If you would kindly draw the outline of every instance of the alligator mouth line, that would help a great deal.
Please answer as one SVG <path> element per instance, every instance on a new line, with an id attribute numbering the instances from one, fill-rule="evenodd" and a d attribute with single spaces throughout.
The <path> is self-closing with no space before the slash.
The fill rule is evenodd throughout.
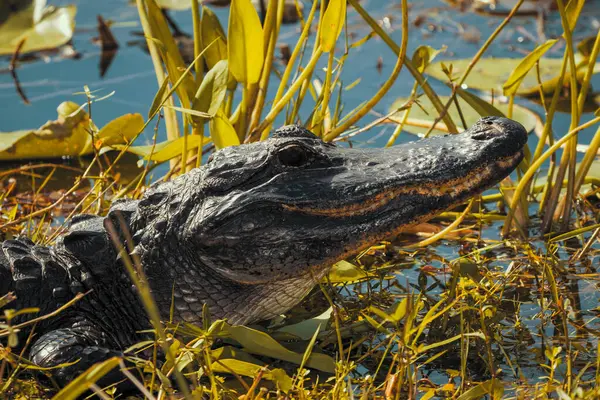
<path id="1" fill-rule="evenodd" d="M 310 215 L 332 217 L 336 218 L 357 216 L 369 213 L 381 209 L 398 196 L 407 195 L 417 195 L 431 197 L 436 197 L 449 196 L 453 198 L 469 193 L 475 189 L 486 185 L 497 173 L 498 168 L 505 170 L 513 168 L 523 155 L 521 150 L 517 154 L 503 158 L 493 163 L 482 168 L 477 168 L 465 176 L 460 178 L 446 181 L 428 187 L 423 184 L 413 185 L 387 190 L 369 198 L 362 202 L 334 208 L 321 208 L 305 207 L 293 205 L 283 205 L 284 209 L 295 212 L 299 212 Z"/>

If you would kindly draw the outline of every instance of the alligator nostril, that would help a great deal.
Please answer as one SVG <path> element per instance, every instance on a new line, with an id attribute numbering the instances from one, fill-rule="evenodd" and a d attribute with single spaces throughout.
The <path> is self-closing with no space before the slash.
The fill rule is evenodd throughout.
<path id="1" fill-rule="evenodd" d="M 488 125 L 491 125 L 489 126 L 493 125 L 493 122 L 489 120 L 488 120 L 483 121 Z"/>
<path id="2" fill-rule="evenodd" d="M 472 134 L 472 138 L 476 140 L 488 140 L 494 137 L 493 132 L 488 130 L 489 131 L 482 131 Z"/>

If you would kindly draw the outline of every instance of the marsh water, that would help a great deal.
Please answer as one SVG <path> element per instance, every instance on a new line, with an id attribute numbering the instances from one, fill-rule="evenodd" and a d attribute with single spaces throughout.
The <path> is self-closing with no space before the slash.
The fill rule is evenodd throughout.
<path id="1" fill-rule="evenodd" d="M 11 76 L 8 72 L 10 57 L 0 58 L 0 131 L 6 132 L 37 127 L 56 117 L 56 107 L 63 101 L 85 102 L 85 96 L 81 94 L 86 84 L 97 97 L 115 93 L 92 106 L 92 118 L 98 127 L 125 113 L 147 113 L 158 87 L 150 58 L 139 44 L 141 37 L 135 34 L 141 30 L 135 6 L 126 0 L 50 0 L 49 4 L 57 6 L 72 4 L 77 5 L 76 30 L 72 44 L 78 56 L 73 58 L 50 52 L 39 54 L 37 59 L 19 63 L 18 74 L 22 87 L 31 104 L 26 106 L 17 93 Z M 444 45 L 448 49 L 437 59 L 446 60 L 472 57 L 504 17 L 461 10 L 442 1 L 410 1 L 410 30 L 408 54 L 423 43 L 440 50 Z M 545 373 L 538 368 L 542 357 L 541 342 L 558 334 L 546 315 L 540 318 L 540 305 L 534 296 L 528 299 L 524 292 L 539 288 L 529 281 L 516 286 L 519 320 L 515 322 L 520 327 L 508 326 L 506 339 L 514 348 L 511 354 L 519 360 L 516 368 L 500 360 L 499 366 L 507 376 L 522 376 L 533 381 Z M 352 110 L 373 95 L 389 76 L 396 61 L 394 53 L 376 35 L 365 45 L 352 49 L 343 70 L 342 81 L 347 85 L 359 81 L 352 89 L 343 91 L 344 110 Z M 389 285 L 392 294 L 405 294 L 397 287 L 423 287 L 422 279 L 428 280 L 427 287 L 437 280 L 443 284 L 450 278 L 444 271 L 447 262 L 468 253 L 458 242 L 448 241 L 419 253 L 413 258 L 398 256 L 392 260 L 403 267 L 396 270 L 397 283 Z M 537 17 L 531 14 L 514 18 L 488 50 L 484 56 L 521 58 L 541 42 Z M 590 255 L 586 262 L 572 266 L 571 276 L 585 275 L 572 281 L 574 293 L 562 293 L 578 308 L 584 311 L 576 319 L 592 331 L 599 328 L 594 310 L 598 307 L 597 257 Z M 364 0 L 360 3 L 398 44 L 402 40 L 399 1 Z M 92 40 L 97 34 L 97 15 L 113 22 L 112 31 L 120 46 L 111 65 L 101 78 L 99 69 L 101 50 Z M 409 96 L 414 80 L 404 69 L 393 87 L 373 111 L 361 121 L 362 127 L 387 112 L 396 98 Z M 491 271 L 506 271 L 514 261 L 523 265 L 530 264 L 530 257 L 505 245 L 489 251 L 483 266 Z M 575 42 L 596 34 L 600 26 L 600 1 L 587 1 L 574 37 Z M 353 146 L 384 146 L 394 129 L 394 125 L 380 125 L 353 138 Z M 349 6 L 347 29 L 352 42 L 366 36 L 371 30 Z M 546 39 L 562 34 L 560 19 L 556 11 L 550 11 L 543 25 Z M 300 31 L 299 23 L 282 26 L 280 44 L 294 45 Z M 192 33 L 192 20 L 189 10 L 169 13 L 182 31 Z M 560 137 L 569 130 L 570 115 L 558 112 L 553 124 L 555 137 Z M 498 223 L 485 225 L 481 234 L 483 238 L 492 242 L 500 239 Z M 578 336 L 578 344 L 583 349 L 595 349 L 597 342 L 592 334 Z M 517 102 L 543 117 L 543 108 L 535 102 L 518 97 Z M 136 144 L 152 144 L 155 125 L 151 124 Z M 443 83 L 429 77 L 429 81 L 439 94 L 450 94 L 450 89 Z M 226 30 L 228 8 L 213 7 Z M 548 57 L 562 57 L 564 46 L 564 40 L 550 50 Z M 304 102 L 300 116 L 308 118 L 314 105 L 312 100 Z M 432 372 L 431 379 L 441 382 L 448 378 L 444 369 Z M 594 132 L 594 128 L 581 132 L 580 143 L 588 143 Z M 555 255 L 566 261 L 571 250 L 567 245 Z M 546 252 L 546 245 L 540 240 L 530 244 L 541 253 Z M 398 142 L 414 140 L 415 136 L 402 133 Z M 167 140 L 164 130 L 159 128 L 157 141 Z M 536 134 L 531 134 L 529 145 L 533 149 L 537 142 Z M 431 268 L 436 272 L 423 278 L 424 267 Z M 592 80 L 593 87 L 600 87 L 600 74 Z M 165 165 L 154 172 L 160 177 L 168 169 Z M 582 122 L 592 119 L 593 113 L 583 114 Z M 358 294 L 365 288 L 357 285 L 354 289 Z M 271 99 L 276 88 L 273 83 L 270 87 Z M 283 70 L 284 64 L 278 61 L 276 68 Z M 405 243 L 401 241 L 398 246 L 399 252 Z M 358 370 L 368 374 L 367 367 Z M 327 66 L 323 59 L 320 68 Z M 324 76 L 321 69 L 316 76 Z"/>

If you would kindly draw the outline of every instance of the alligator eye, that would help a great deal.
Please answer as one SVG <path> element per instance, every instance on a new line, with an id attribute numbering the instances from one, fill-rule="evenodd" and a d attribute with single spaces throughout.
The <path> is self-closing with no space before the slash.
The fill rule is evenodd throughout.
<path id="1" fill-rule="evenodd" d="M 290 145 L 279 150 L 278 155 L 279 160 L 282 165 L 292 167 L 299 167 L 305 165 L 309 160 L 309 156 L 306 151 L 302 146 L 296 145 Z"/>

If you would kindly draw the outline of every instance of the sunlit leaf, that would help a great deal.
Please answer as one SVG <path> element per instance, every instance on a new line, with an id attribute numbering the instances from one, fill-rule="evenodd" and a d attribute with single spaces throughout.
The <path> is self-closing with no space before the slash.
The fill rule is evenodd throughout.
<path id="1" fill-rule="evenodd" d="M 145 2 L 148 10 L 148 21 L 151 27 L 153 38 L 158 41 L 161 45 L 157 46 L 159 50 L 164 63 L 167 69 L 169 78 L 172 84 L 178 82 L 187 66 L 184 62 L 177 44 L 174 39 L 169 26 L 160 8 L 156 5 L 155 0 L 149 0 Z M 189 105 L 196 89 L 195 81 L 192 75 L 188 72 L 175 90 L 184 105 Z"/>
<path id="2" fill-rule="evenodd" d="M 289 325 L 283 327 L 278 329 L 277 332 L 285 333 L 293 335 L 303 340 L 309 340 L 314 334 L 317 329 L 325 329 L 329 321 L 332 311 L 333 311 L 331 306 L 327 310 L 318 316 L 295 324 Z"/>
<path id="3" fill-rule="evenodd" d="M 0 20 L 5 20 L 0 26 L 0 54 L 12 54 L 22 40 L 26 39 L 20 51 L 24 53 L 55 48 L 67 43 L 72 37 L 75 25 L 76 6 L 58 7 L 45 7 L 45 0 L 35 0 L 27 7 L 6 15 L 0 15 Z M 10 7 L 1 9 L 9 13 Z"/>
<path id="4" fill-rule="evenodd" d="M 119 365 L 120 358 L 116 357 L 113 357 L 99 363 L 95 364 L 83 373 L 73 380 L 59 392 L 55 395 L 54 399 L 69 400 L 74 400 L 89 389 L 91 385 L 95 383 L 113 369 Z"/>
<path id="5" fill-rule="evenodd" d="M 585 3 L 585 0 L 570 0 L 567 4 L 566 9 L 565 7 L 566 18 L 568 22 L 569 29 L 572 33 L 576 25 L 578 18 Z"/>
<path id="6" fill-rule="evenodd" d="M 212 69 L 219 61 L 227 59 L 227 40 L 223 29 L 217 17 L 211 9 L 207 7 L 203 7 L 201 27 L 201 35 L 203 46 L 207 46 L 209 44 L 214 42 L 214 44 L 206 49 L 206 52 L 204 57 L 209 68 Z"/>
<path id="7" fill-rule="evenodd" d="M 335 44 L 341 32 L 345 22 L 346 14 L 346 0 L 330 0 L 323 17 L 322 23 L 319 31 L 322 50 L 325 52 L 330 52 L 335 48 Z"/>
<path id="8" fill-rule="evenodd" d="M 420 45 L 414 52 L 412 57 L 412 61 L 413 65 L 417 68 L 420 73 L 423 73 L 430 63 L 435 59 L 437 55 L 444 51 L 445 51 L 445 47 L 439 50 L 437 50 L 430 46 L 424 45 Z"/>
<path id="9" fill-rule="evenodd" d="M 225 147 L 239 145 L 240 141 L 238 136 L 230 120 L 219 110 L 214 117 L 209 121 L 209 126 L 211 137 L 217 149 L 221 149 Z"/>
<path id="10" fill-rule="evenodd" d="M 192 109 L 198 111 L 203 112 L 213 117 L 217 112 L 223 101 L 227 90 L 228 72 L 227 60 L 221 60 L 206 74 L 196 94 L 192 105 Z M 198 122 L 202 122 L 203 118 L 192 117 Z"/>
<path id="11" fill-rule="evenodd" d="M 0 132 L 0 160 L 32 159 L 41 158 L 52 158 L 66 156 L 81 156 L 83 151 L 91 152 L 91 136 L 88 131 L 90 127 L 90 120 L 88 114 L 75 103 L 71 102 L 62 102 L 57 109 L 58 117 L 55 121 L 49 121 L 38 129 L 34 130 L 24 130 L 8 133 Z"/>
<path id="12" fill-rule="evenodd" d="M 220 325 L 216 325 L 212 333 L 220 337 L 227 337 L 239 342 L 248 353 L 266 356 L 277 359 L 294 363 L 300 365 L 303 359 L 303 355 L 287 349 L 265 333 L 254 329 L 243 326 L 233 326 L 221 321 Z M 333 373 L 335 370 L 335 362 L 329 355 L 318 353 L 313 352 L 306 363 L 306 367 L 326 372 Z"/>
<path id="13" fill-rule="evenodd" d="M 250 0 L 232 0 L 230 8 L 228 31 L 228 51 L 229 69 L 237 81 L 252 84 L 258 82 L 262 71 L 264 47 L 264 41 L 262 27 L 257 13 Z"/>
<path id="14" fill-rule="evenodd" d="M 503 89 L 504 95 L 509 96 L 517 94 L 519 88 L 522 82 L 538 61 L 558 40 L 556 39 L 551 39 L 538 46 L 531 52 L 527 56 L 523 58 L 516 68 L 512 71 L 509 77 L 503 85 Z"/>
<path id="15" fill-rule="evenodd" d="M 126 143 L 134 139 L 142 130 L 144 126 L 144 120 L 142 116 L 136 113 L 137 114 L 125 114 L 111 121 L 102 128 L 98 133 L 95 138 L 97 142 L 95 146 L 99 147 Z"/>
<path id="16" fill-rule="evenodd" d="M 332 283 L 336 284 L 339 283 L 348 283 L 360 281 L 370 279 L 376 275 L 368 273 L 359 267 L 355 265 L 344 260 L 342 260 L 334 264 L 331 268 L 327 279 Z"/>
<path id="17" fill-rule="evenodd" d="M 421 96 L 418 100 L 420 107 L 416 104 L 412 106 L 409 117 L 403 129 L 405 131 L 417 135 L 424 134 L 433 123 L 438 116 L 428 98 Z M 525 108 L 519 105 L 514 105 L 512 118 L 522 124 L 528 132 L 533 131 L 540 122 L 539 116 L 532 111 Z M 468 128 L 479 120 L 482 116 L 479 112 L 463 99 L 459 97 L 457 97 L 464 118 Z M 410 98 L 397 98 L 389 108 L 390 112 L 394 111 L 407 102 Z M 461 121 L 460 116 L 455 104 L 453 102 L 448 111 L 454 121 Z M 433 135 L 448 133 L 444 123 L 440 121 L 432 132 Z M 505 115 L 508 113 L 508 105 L 496 103 L 494 107 Z M 448 96 L 439 96 L 442 103 L 448 102 Z M 463 128 L 462 123 L 458 123 L 458 129 Z M 392 118 L 399 118 L 399 114 L 395 114 Z"/>
<path id="18" fill-rule="evenodd" d="M 186 137 L 180 137 L 176 139 L 159 143 L 155 145 L 131 146 L 126 150 L 129 152 L 140 156 L 147 160 L 158 162 L 163 162 L 172 159 L 181 155 L 184 145 L 184 140 L 187 140 L 187 149 L 190 150 L 197 148 L 198 146 L 210 143 L 210 138 L 202 138 L 198 135 L 189 135 Z M 114 145 L 110 147 L 119 150 L 123 149 L 125 145 Z"/>
<path id="19" fill-rule="evenodd" d="M 292 379 L 281 369 L 276 369 L 270 370 L 262 366 L 235 359 L 223 359 L 213 362 L 210 369 L 215 372 L 226 373 L 232 374 L 232 373 L 253 378 L 257 376 L 262 369 L 263 371 L 262 378 L 275 382 L 280 390 L 286 393 L 292 388 Z"/>

